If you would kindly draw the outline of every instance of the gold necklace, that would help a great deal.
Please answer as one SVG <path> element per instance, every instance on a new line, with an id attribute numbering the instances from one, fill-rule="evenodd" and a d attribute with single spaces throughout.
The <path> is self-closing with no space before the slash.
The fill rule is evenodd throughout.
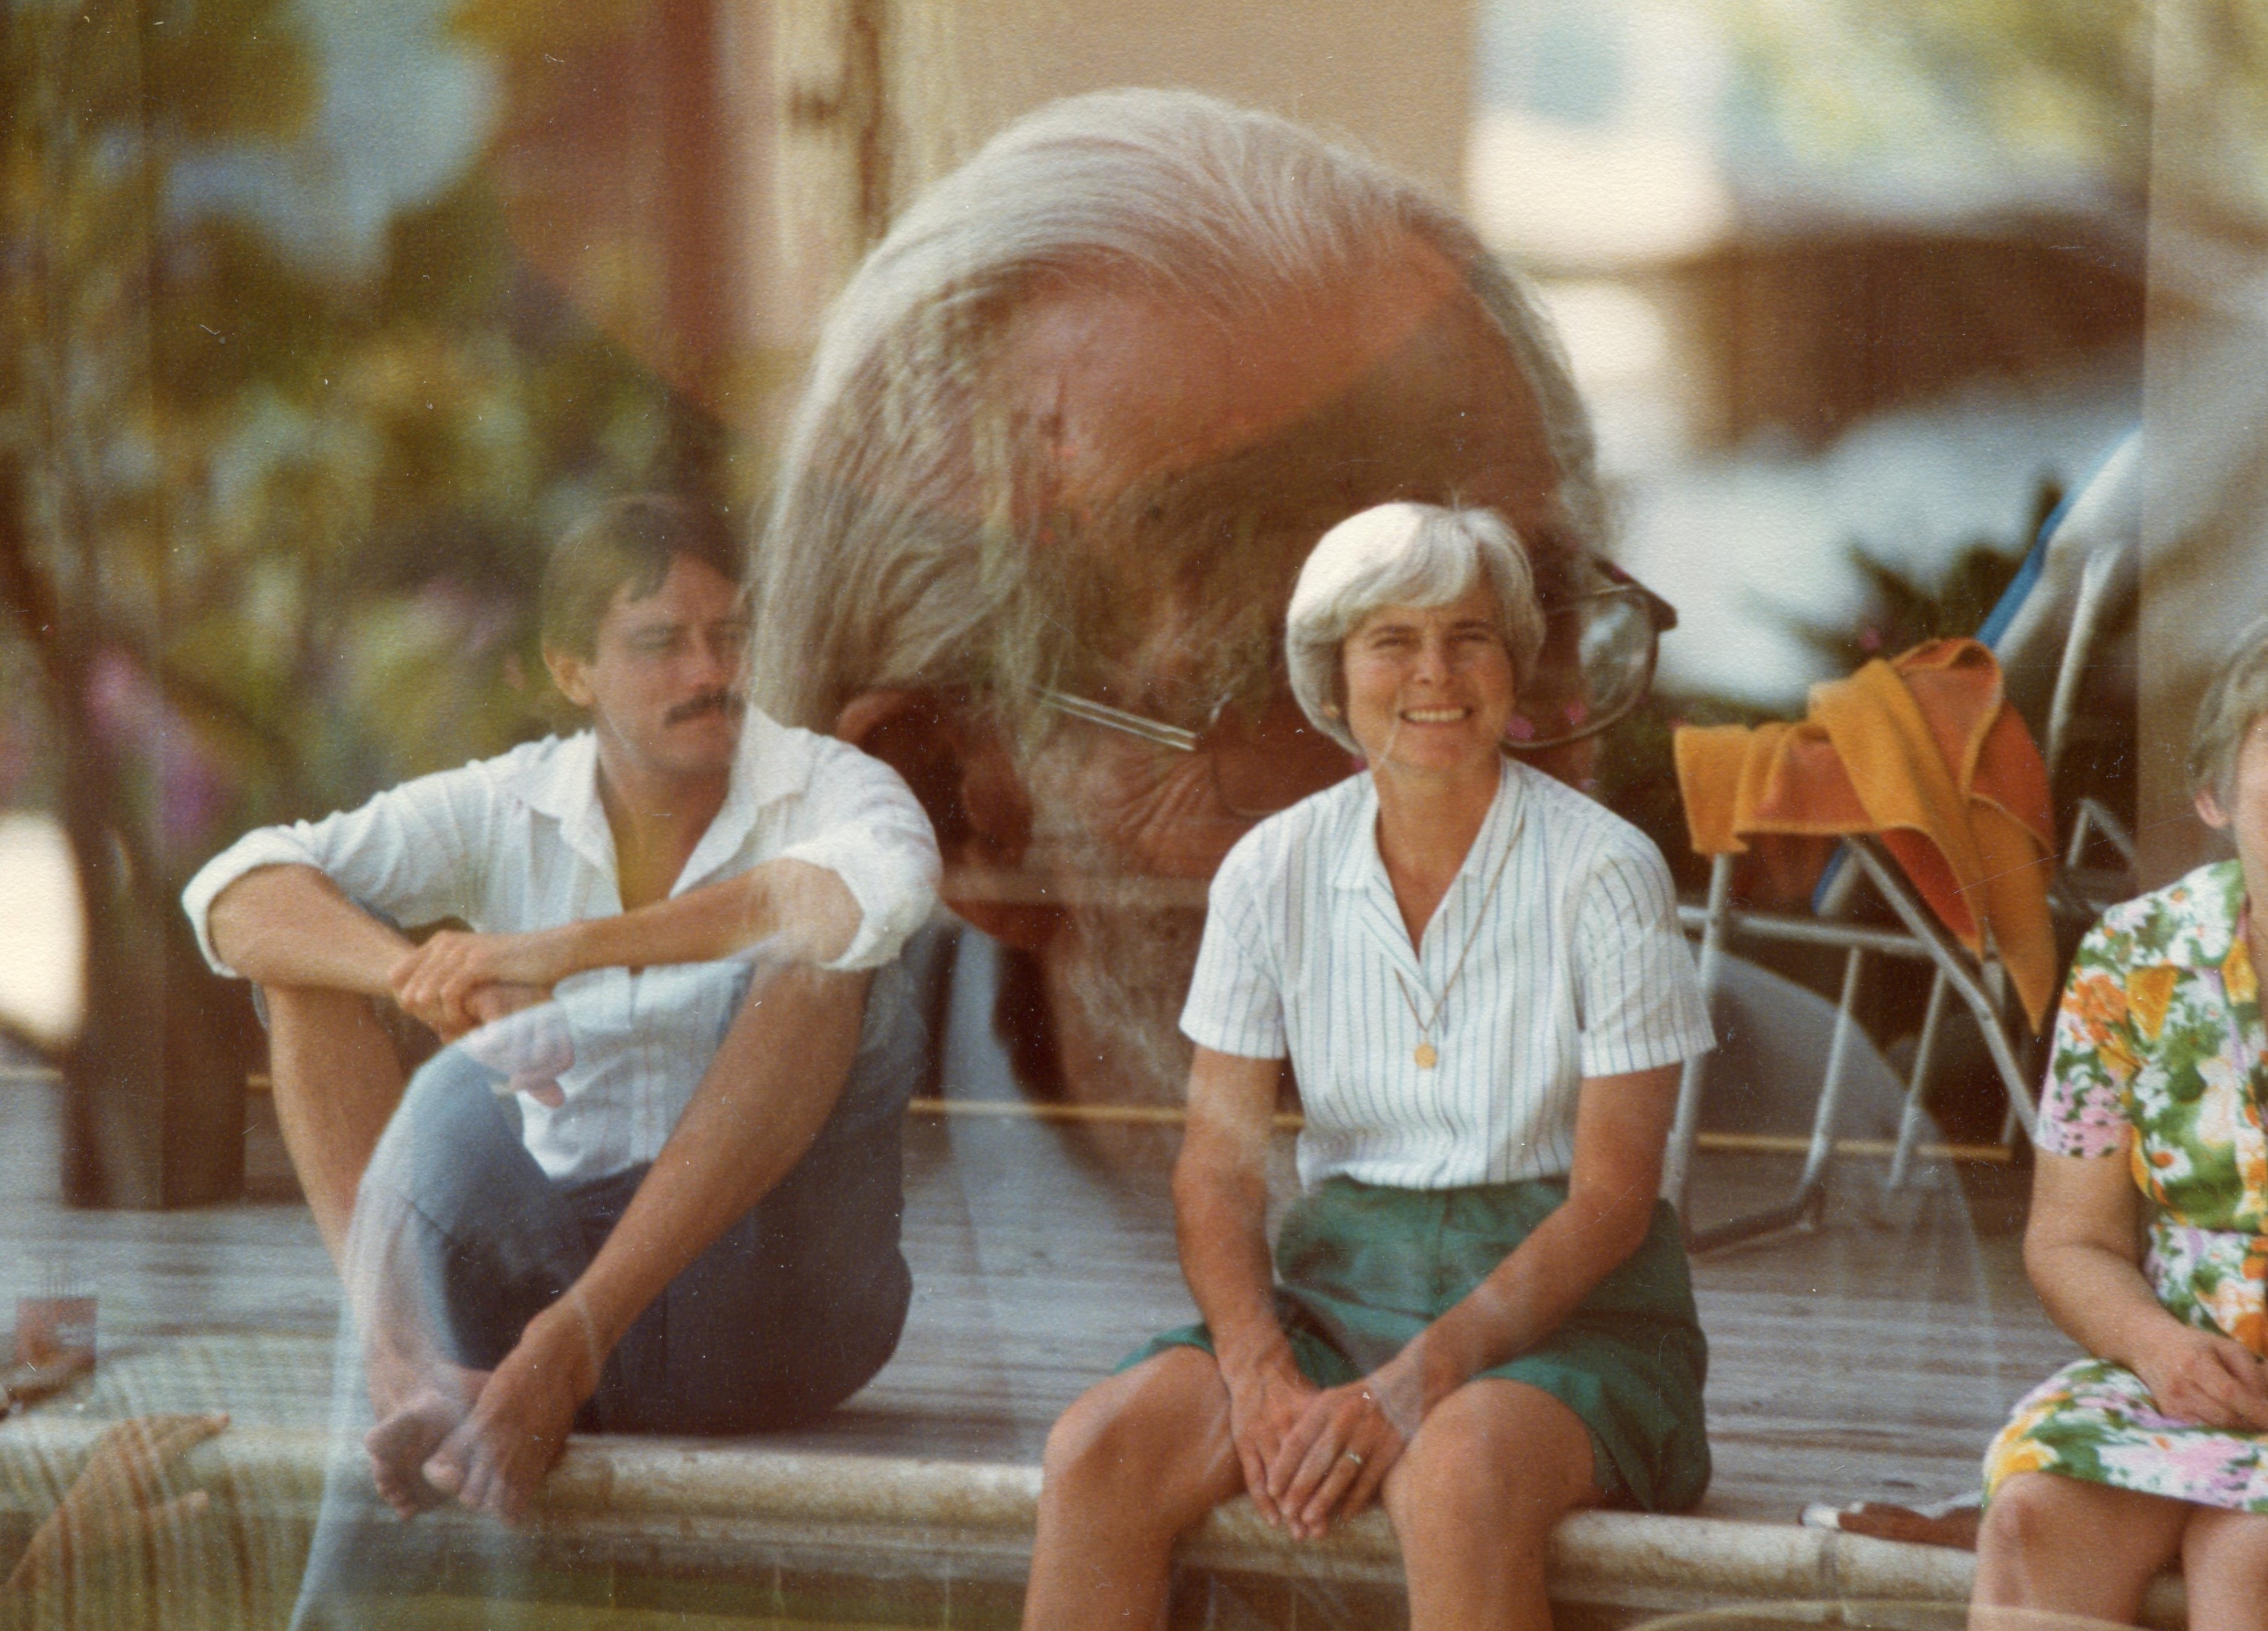
<path id="1" fill-rule="evenodd" d="M 1420 1033 L 1420 1041 L 1412 1056 L 1421 1071 L 1435 1068 L 1440 1056 L 1430 1038 L 1431 1030 L 1440 1016 L 1450 992 L 1458 981 L 1484 923 L 1514 845 L 1507 841 L 1460 955 L 1429 1016 L 1420 1016 L 1415 1001 L 1399 968 L 1394 970 L 1397 984 Z"/>

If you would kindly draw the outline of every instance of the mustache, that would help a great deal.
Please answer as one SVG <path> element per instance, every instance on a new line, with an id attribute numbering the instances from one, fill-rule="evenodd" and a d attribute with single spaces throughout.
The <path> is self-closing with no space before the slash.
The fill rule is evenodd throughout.
<path id="1" fill-rule="evenodd" d="M 665 725 L 674 725 L 699 718 L 712 712 L 736 718 L 746 707 L 745 697 L 737 690 L 720 688 L 697 696 L 674 706 L 665 713 Z"/>

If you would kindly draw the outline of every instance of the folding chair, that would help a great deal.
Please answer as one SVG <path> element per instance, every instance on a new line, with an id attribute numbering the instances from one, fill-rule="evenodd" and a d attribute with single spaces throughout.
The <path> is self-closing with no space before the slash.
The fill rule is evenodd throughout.
<path id="1" fill-rule="evenodd" d="M 1933 965 L 1933 980 L 1911 1069 L 1886 1189 L 1903 1187 L 1926 1118 L 1925 1099 L 1950 998 L 1958 998 L 1974 1019 L 2008 1101 L 1999 1141 L 2009 1148 L 2018 1127 L 2031 1137 L 2039 1044 L 2014 1007 L 2007 973 L 1989 940 L 1976 956 L 1940 924 L 1879 840 L 1865 836 L 1844 839 L 1807 915 L 1734 910 L 1730 897 L 1733 857 L 1715 857 L 1705 905 L 1680 907 L 1683 926 L 1700 936 L 1699 978 L 1713 1000 L 1727 941 L 1735 934 L 1842 950 L 1844 964 L 1837 1015 L 1800 1175 L 1786 1200 L 1702 1230 L 1688 1230 L 1688 1247 L 1697 1252 L 1815 1221 L 1823 1207 L 1850 1046 L 1859 1032 L 1856 1014 L 1869 956 L 1924 961 Z M 2074 742 L 2095 724 L 2081 709 L 2084 683 L 2098 651 L 2138 595 L 2139 432 L 2124 440 L 2072 502 L 2051 516 L 1978 636 L 2001 659 L 2009 697 L 2043 746 L 2052 788 Z M 2078 798 L 2050 895 L 2058 911 L 2090 920 L 2105 904 L 2132 892 L 2133 844 L 2123 823 L 2097 798 Z M 1665 1167 L 1662 1192 L 1685 1217 L 1706 1060 L 1686 1061 Z M 1899 922 L 1896 930 L 1849 920 L 1863 880 Z M 2113 867 L 2088 865 L 2104 845 L 2120 859 Z"/>

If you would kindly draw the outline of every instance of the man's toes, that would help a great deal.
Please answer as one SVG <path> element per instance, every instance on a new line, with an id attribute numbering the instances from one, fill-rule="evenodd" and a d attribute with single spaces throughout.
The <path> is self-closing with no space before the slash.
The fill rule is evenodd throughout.
<path id="1" fill-rule="evenodd" d="M 412 1518 L 440 1503 L 447 1497 L 428 1482 L 416 1468 L 416 1464 L 373 1459 L 372 1466 L 373 1482 L 380 1496 L 404 1519 Z"/>
<path id="2" fill-rule="evenodd" d="M 431 1492 L 399 1477 L 388 1470 L 373 1466 L 373 1481 L 380 1496 L 397 1515 L 405 1520 L 415 1517 L 432 1503 Z"/>
<path id="3" fill-rule="evenodd" d="M 460 1420 L 461 1409 L 445 1396 L 429 1389 L 378 1423 L 365 1435 L 364 1446 L 372 1462 L 373 1477 L 382 1495 L 407 1516 L 445 1499 L 446 1492 L 426 1479 L 420 1469 Z"/>
<path id="4" fill-rule="evenodd" d="M 468 1481 L 468 1471 L 458 1435 L 453 1435 L 419 1467 L 424 1480 L 444 1494 L 462 1497 Z"/>

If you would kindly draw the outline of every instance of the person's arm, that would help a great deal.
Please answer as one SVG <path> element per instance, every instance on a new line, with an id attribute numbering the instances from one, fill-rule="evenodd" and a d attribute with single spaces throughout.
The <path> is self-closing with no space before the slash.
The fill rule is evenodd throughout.
<path id="1" fill-rule="evenodd" d="M 1274 1310 L 1272 1267 L 1266 1238 L 1267 1154 L 1281 1060 L 1227 1054 L 1197 1046 L 1189 1084 L 1189 1114 L 1173 1181 L 1177 1238 L 1183 1274 L 1210 1330 L 1220 1371 L 1230 1395 L 1233 1434 L 1249 1493 L 1265 1521 L 1277 1525 L 1284 1519 L 1270 1493 L 1266 1471 L 1285 1433 L 1315 1389 L 1300 1375 Z"/>
<path id="2" fill-rule="evenodd" d="M 451 916 L 476 918 L 492 845 L 494 792 L 490 767 L 476 765 L 424 777 L 379 793 L 357 808 L 311 822 L 255 829 L 202 867 L 184 890 L 182 903 L 209 961 L 217 971 L 269 986 L 323 988 L 391 998 L 393 974 L 414 948 L 407 936 L 361 903 L 368 903 L 401 923 L 426 923 Z M 453 1025 L 436 1025 L 446 1037 L 541 994 L 502 987 Z"/>
<path id="3" fill-rule="evenodd" d="M 752 868 L 630 912 L 512 936 L 438 935 L 395 972 L 394 994 L 413 1013 L 457 1018 L 472 992 L 489 981 L 504 981 L 545 987 L 585 970 L 713 960 L 769 940 L 785 960 L 838 970 L 869 970 L 892 960 L 933 906 L 940 865 L 934 837 L 918 802 L 894 770 L 845 744 L 799 736 L 752 718 L 748 728 L 759 734 L 750 750 L 807 754 L 807 781 L 794 813 L 787 848 Z"/>
<path id="4" fill-rule="evenodd" d="M 1660 1179 L 1662 1152 L 1675 1109 L 1678 1066 L 1666 1066 L 1626 1074 L 1585 1079 L 1580 1092 L 1568 1196 L 1488 1276 L 1367 1379 L 1317 1394 L 1281 1445 L 1268 1471 L 1272 1496 L 1299 1527 L 1319 1534 L 1334 1516 L 1353 1516 L 1368 1504 L 1394 1462 L 1434 1406 L 1480 1373 L 1525 1351 L 1548 1337 L 1605 1277 L 1637 1251 L 1650 1226 Z"/>
<path id="5" fill-rule="evenodd" d="M 460 1023 L 475 992 L 491 983 L 548 988 L 575 974 L 607 967 L 639 967 L 715 960 L 769 939 L 788 961 L 815 965 L 836 963 L 850 948 L 865 919 L 858 899 L 838 874 L 806 860 L 784 856 L 631 911 L 508 935 L 442 930 L 394 962 L 387 990 L 407 1011 L 431 1022 Z"/>
<path id="6" fill-rule="evenodd" d="M 0 1605 L 39 1605 L 54 1614 L 74 1583 L 89 1576 L 104 1556 L 133 1546 L 178 1542 L 184 1529 L 210 1511 L 210 1495 L 201 1488 L 167 1498 L 168 1472 L 187 1451 L 225 1429 L 230 1417 L 222 1414 L 151 1414 L 115 1421 L 98 1437 L 82 1469 L 39 1527 L 0 1588 Z M 33 1612 L 22 1623 L 62 1623 L 63 1614 L 48 1620 Z"/>
<path id="7" fill-rule="evenodd" d="M 484 1384 L 471 1413 L 426 1465 L 426 1478 L 468 1505 L 515 1520 L 559 1452 L 576 1409 L 595 1391 L 606 1357 L 656 1296 L 800 1160 L 835 1108 L 856 1055 L 870 975 L 794 968 L 778 971 L 740 1010 L 682 1116 L 597 1256 L 565 1295 L 528 1322 L 518 1343 Z"/>
<path id="8" fill-rule="evenodd" d="M 1493 1272 L 1382 1368 L 1377 1379 L 1390 1410 L 1398 1401 L 1416 1410 L 1416 1420 L 1476 1375 L 1524 1352 L 1550 1335 L 1605 1277 L 1637 1251 L 1650 1227 L 1660 1180 L 1663 1149 L 1675 1108 L 1679 1067 L 1669 1066 L 1625 1075 L 1586 1079 L 1580 1089 L 1568 1196 Z"/>
<path id="9" fill-rule="evenodd" d="M 2220 1428 L 2268 1429 L 2268 1381 L 2256 1355 L 2227 1337 L 2190 1326 L 2161 1305 L 2141 1269 L 2140 1192 L 2134 1182 L 2134 1093 L 2142 1062 L 2156 1056 L 2160 1039 L 2138 1022 L 2137 962 L 2169 975 L 2138 942 L 2137 929 L 2149 922 L 2150 897 L 2108 912 L 2078 946 L 2052 1032 L 2051 1057 L 2036 1118 L 2034 1189 L 2023 1248 L 2027 1271 L 2051 1318 L 2088 1352 L 2133 1370 L 2167 1413 Z"/>
<path id="10" fill-rule="evenodd" d="M 2139 1196 L 2124 1158 L 2037 1153 L 2031 1208 L 2024 1242 L 2025 1266 L 2047 1310 L 2063 1330 L 2091 1354 L 2124 1366 L 2139 1376 L 2167 1414 L 2220 1429 L 2268 1431 L 2268 1372 L 2260 1358 L 2230 1338 L 2188 1325 L 2161 1305 L 2142 1273 L 2138 1233 Z"/>
<path id="11" fill-rule="evenodd" d="M 246 874 L 221 889 L 205 918 L 213 947 L 220 957 L 243 978 L 264 985 L 319 987 L 390 998 L 390 975 L 413 947 L 409 938 L 355 904 L 325 873 L 308 864 L 270 864 Z"/>
<path id="12" fill-rule="evenodd" d="M 264 986 L 320 988 L 393 999 L 393 977 L 418 949 L 404 934 L 357 906 L 324 873 L 302 863 L 265 865 L 226 885 L 212 902 L 206 921 L 216 952 L 239 975 Z M 430 1025 L 445 1039 L 544 999 L 545 992 L 519 982 L 497 981 L 472 993 L 455 1012 L 404 1009 Z"/>

